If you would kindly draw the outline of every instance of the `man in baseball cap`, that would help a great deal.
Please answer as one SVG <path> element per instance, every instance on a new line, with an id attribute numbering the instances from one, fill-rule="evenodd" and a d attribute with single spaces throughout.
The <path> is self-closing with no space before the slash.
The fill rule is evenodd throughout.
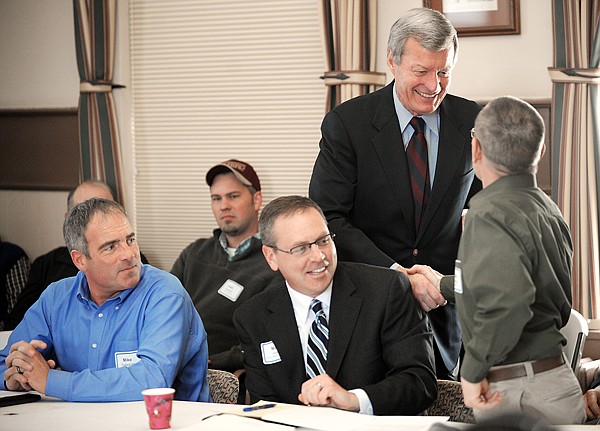
<path id="1" fill-rule="evenodd" d="M 253 188 L 255 192 L 260 192 L 261 188 L 260 181 L 256 173 L 251 165 L 242 161 L 234 159 L 230 159 L 214 166 L 206 173 L 206 181 L 209 186 L 211 186 L 216 176 L 222 173 L 233 173 L 234 175 L 242 184 Z"/>
<path id="2" fill-rule="evenodd" d="M 206 174 L 206 182 L 210 188 L 212 210 L 218 226 L 211 238 L 198 239 L 183 250 L 170 272 L 179 278 L 191 297 L 203 320 L 208 336 L 210 367 L 233 372 L 243 368 L 243 359 L 236 332 L 232 322 L 233 313 L 238 306 L 249 298 L 282 279 L 278 272 L 271 271 L 261 252 L 262 244 L 258 234 L 258 214 L 262 203 L 261 184 L 256 172 L 249 163 L 231 158 L 212 167 Z"/>

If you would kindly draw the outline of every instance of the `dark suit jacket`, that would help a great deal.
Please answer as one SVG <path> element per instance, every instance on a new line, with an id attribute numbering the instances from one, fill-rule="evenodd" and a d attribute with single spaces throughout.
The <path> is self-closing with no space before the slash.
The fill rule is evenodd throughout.
<path id="1" fill-rule="evenodd" d="M 471 161 L 470 132 L 480 108 L 476 103 L 450 95 L 446 96 L 440 107 L 440 140 L 434 182 L 430 197 L 419 231 L 415 233 L 413 200 L 407 161 L 393 100 L 393 82 L 381 90 L 349 101 L 335 108 L 323 120 L 319 154 L 314 167 L 309 189 L 310 197 L 318 203 L 326 215 L 331 231 L 336 234 L 336 245 L 340 259 L 389 267 L 395 262 L 407 267 L 417 263 L 429 265 L 444 274 L 453 274 L 461 229 L 461 214 L 470 196 L 481 189 L 481 183 L 475 179 Z M 436 352 L 436 368 L 440 379 L 456 366 L 460 350 L 460 333 L 454 308 L 449 306 L 429 312 L 436 343 L 440 352 Z"/>
<path id="2" fill-rule="evenodd" d="M 407 277 L 395 271 L 362 264 L 340 262 L 335 273 L 329 315 L 330 337 L 326 370 L 328 375 L 347 390 L 361 388 L 369 395 L 375 414 L 402 414 L 413 415 L 423 411 L 434 401 L 437 395 L 436 379 L 433 370 L 433 355 L 432 336 L 427 321 L 412 295 Z M 242 344 L 247 375 L 246 382 L 253 403 L 261 399 L 297 404 L 302 383 L 307 380 L 304 360 L 291 300 L 284 284 L 272 289 L 268 289 L 252 298 L 237 309 L 233 319 Z M 273 342 L 281 359 L 278 363 L 264 365 L 261 353 L 261 343 Z"/>

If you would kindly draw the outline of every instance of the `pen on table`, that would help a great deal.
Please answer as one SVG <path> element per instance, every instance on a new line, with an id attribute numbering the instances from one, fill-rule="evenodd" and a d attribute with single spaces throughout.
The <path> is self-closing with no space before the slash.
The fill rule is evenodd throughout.
<path id="1" fill-rule="evenodd" d="M 247 407 L 243 408 L 244 413 L 245 412 L 248 412 L 258 410 L 275 407 L 277 405 L 274 403 L 271 403 L 267 404 L 263 404 L 263 405 Z"/>

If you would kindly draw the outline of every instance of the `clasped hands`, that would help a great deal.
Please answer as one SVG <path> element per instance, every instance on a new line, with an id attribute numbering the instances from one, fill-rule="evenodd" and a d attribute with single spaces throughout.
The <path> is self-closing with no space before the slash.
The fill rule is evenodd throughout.
<path id="1" fill-rule="evenodd" d="M 445 306 L 447 302 L 440 291 L 440 281 L 443 276 L 431 267 L 424 265 L 415 265 L 409 268 L 398 267 L 398 271 L 405 273 L 408 276 L 413 294 L 419 305 L 424 312 L 428 312 L 441 306 Z"/>
<path id="2" fill-rule="evenodd" d="M 53 369 L 56 365 L 54 360 L 46 360 L 39 351 L 47 348 L 47 344 L 40 340 L 32 340 L 31 342 L 21 341 L 14 343 L 11 347 L 8 355 L 5 360 L 7 369 L 4 373 L 4 378 L 6 389 L 13 391 L 26 391 L 35 390 L 45 395 L 47 377 L 50 369 Z"/>
<path id="3" fill-rule="evenodd" d="M 358 412 L 360 411 L 360 404 L 357 396 L 343 388 L 338 384 L 327 374 L 322 374 L 304 382 L 301 388 L 301 392 L 298 396 L 299 401 L 305 405 L 316 406 L 323 406 L 332 407 L 343 410 Z"/>

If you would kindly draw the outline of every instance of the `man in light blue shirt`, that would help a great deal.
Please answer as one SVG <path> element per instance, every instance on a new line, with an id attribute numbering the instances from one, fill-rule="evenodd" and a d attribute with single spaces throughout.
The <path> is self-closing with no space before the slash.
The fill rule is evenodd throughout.
<path id="1" fill-rule="evenodd" d="M 64 237 L 74 263 L 80 271 L 77 276 L 64 279 L 50 285 L 12 333 L 7 346 L 0 353 L 0 372 L 4 373 L 4 388 L 15 391 L 32 390 L 69 401 L 125 401 L 142 399 L 141 390 L 154 387 L 174 387 L 176 400 L 210 401 L 206 375 L 208 351 L 204 326 L 189 296 L 176 277 L 148 265 L 142 265 L 135 236 L 124 209 L 113 201 L 96 198 L 77 205 L 69 212 L 63 228 Z"/>

